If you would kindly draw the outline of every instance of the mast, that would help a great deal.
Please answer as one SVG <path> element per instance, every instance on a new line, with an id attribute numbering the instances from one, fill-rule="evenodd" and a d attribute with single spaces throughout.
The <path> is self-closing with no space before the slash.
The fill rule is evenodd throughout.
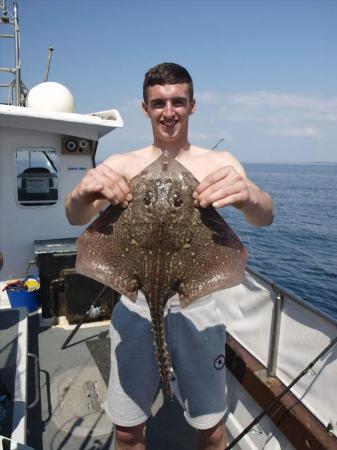
<path id="1" fill-rule="evenodd" d="M 20 55 L 20 37 L 19 33 L 18 14 L 18 6 L 15 1 L 13 5 L 14 19 L 14 35 L 15 57 L 15 97 L 16 105 L 20 107 L 21 97 L 21 78 Z"/>

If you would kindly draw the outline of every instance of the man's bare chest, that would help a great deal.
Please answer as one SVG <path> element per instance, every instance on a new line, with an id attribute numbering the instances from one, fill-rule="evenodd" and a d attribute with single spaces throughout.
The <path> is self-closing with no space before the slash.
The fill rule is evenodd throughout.
<path id="1" fill-rule="evenodd" d="M 227 164 L 221 161 L 217 158 L 215 158 L 208 154 L 201 157 L 183 158 L 176 158 L 179 163 L 181 164 L 200 182 L 210 174 L 221 167 Z M 152 159 L 130 159 L 129 164 L 126 165 L 125 177 L 128 181 L 139 174 L 143 170 L 155 161 L 156 158 Z"/>

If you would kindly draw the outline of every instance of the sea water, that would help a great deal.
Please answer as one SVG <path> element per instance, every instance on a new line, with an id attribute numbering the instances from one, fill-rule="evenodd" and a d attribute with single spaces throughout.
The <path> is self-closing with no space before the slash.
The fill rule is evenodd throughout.
<path id="1" fill-rule="evenodd" d="M 287 289 L 324 312 L 337 318 L 337 164 L 245 164 L 245 169 L 249 178 L 273 196 L 276 212 L 273 224 L 268 227 L 258 228 L 247 224 L 240 212 L 231 207 L 221 209 L 220 213 L 239 236 L 249 251 L 248 265 L 275 281 L 278 285 Z"/>

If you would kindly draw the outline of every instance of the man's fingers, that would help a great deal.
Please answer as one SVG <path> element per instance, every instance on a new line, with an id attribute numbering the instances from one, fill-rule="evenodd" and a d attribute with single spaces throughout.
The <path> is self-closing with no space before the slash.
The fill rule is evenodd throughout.
<path id="1" fill-rule="evenodd" d="M 109 201 L 113 204 L 116 205 L 120 203 L 123 203 L 126 199 L 126 195 L 123 193 L 118 184 L 116 184 L 112 186 L 106 186 L 102 189 L 101 194 Z"/>
<path id="2" fill-rule="evenodd" d="M 235 206 L 235 203 L 245 202 L 249 195 L 246 181 L 244 180 L 242 175 L 232 166 L 225 166 L 220 168 L 209 175 L 197 186 L 193 193 L 194 203 L 195 207 L 205 207 L 212 205 L 215 207 L 222 207 L 231 204 Z"/>
<path id="3" fill-rule="evenodd" d="M 124 177 L 123 177 L 119 175 L 115 172 L 108 166 L 104 164 L 101 164 L 102 168 L 101 166 L 102 173 L 106 178 L 108 180 L 107 184 L 109 185 L 113 184 L 114 185 L 118 185 L 119 190 L 123 193 L 123 194 L 126 199 L 129 195 L 130 201 L 132 198 L 132 196 L 130 188 Z"/>
<path id="4" fill-rule="evenodd" d="M 89 188 L 88 191 L 91 192 L 98 192 L 102 191 L 104 187 L 103 184 L 96 183 L 92 183 Z"/>
<path id="5" fill-rule="evenodd" d="M 242 199 L 242 195 L 239 193 L 235 193 L 237 194 L 230 195 L 225 198 L 220 199 L 214 202 L 212 202 L 212 206 L 216 208 L 220 208 L 225 207 L 231 205 L 235 205 L 239 203 Z"/>
<path id="6" fill-rule="evenodd" d="M 224 166 L 226 167 L 222 167 L 209 175 L 196 187 L 195 192 L 196 194 L 200 194 L 202 192 L 206 189 L 218 182 L 223 180 L 231 174 L 234 170 L 233 168 L 229 166 Z"/>
<path id="7" fill-rule="evenodd" d="M 206 207 L 211 204 L 215 204 L 213 203 L 225 198 L 226 198 L 235 193 L 235 191 L 233 190 L 219 190 L 214 192 L 213 192 L 208 195 L 202 195 L 198 200 L 201 207 Z"/>
<path id="8" fill-rule="evenodd" d="M 224 186 L 220 182 L 210 187 L 204 191 L 196 198 L 195 203 L 196 206 L 206 207 L 212 204 L 215 207 L 221 207 L 238 202 L 242 202 L 246 200 L 248 196 L 248 191 L 244 181 L 240 181 L 228 186 Z"/>
<path id="9" fill-rule="evenodd" d="M 124 205 L 127 202 L 132 200 L 132 194 L 129 186 L 124 178 L 118 174 L 108 166 L 104 164 L 101 164 L 94 169 L 90 169 L 82 183 L 82 190 L 83 196 L 91 196 L 97 194 L 99 198 L 104 198 L 113 204 L 116 205 L 120 203 Z"/>
<path id="10" fill-rule="evenodd" d="M 82 181 L 76 190 L 78 197 L 84 200 L 86 200 L 91 201 L 91 197 L 96 195 L 100 193 L 101 190 L 102 192 L 103 186 L 104 185 L 93 182 L 86 182 Z M 104 198 L 103 196 L 100 197 Z"/>
<path id="11" fill-rule="evenodd" d="M 222 181 L 217 183 L 210 186 L 198 195 L 197 199 L 201 206 L 205 206 L 214 202 L 215 201 L 230 195 L 238 191 L 239 187 L 237 184 L 230 185 L 226 186 Z"/>

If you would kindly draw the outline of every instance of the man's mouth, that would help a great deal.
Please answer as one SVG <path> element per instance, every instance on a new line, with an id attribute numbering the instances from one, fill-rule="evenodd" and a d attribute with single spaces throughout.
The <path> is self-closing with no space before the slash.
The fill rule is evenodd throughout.
<path id="1" fill-rule="evenodd" d="M 178 121 L 176 120 L 171 120 L 173 121 L 169 121 L 161 122 L 161 125 L 167 129 L 173 129 Z"/>

